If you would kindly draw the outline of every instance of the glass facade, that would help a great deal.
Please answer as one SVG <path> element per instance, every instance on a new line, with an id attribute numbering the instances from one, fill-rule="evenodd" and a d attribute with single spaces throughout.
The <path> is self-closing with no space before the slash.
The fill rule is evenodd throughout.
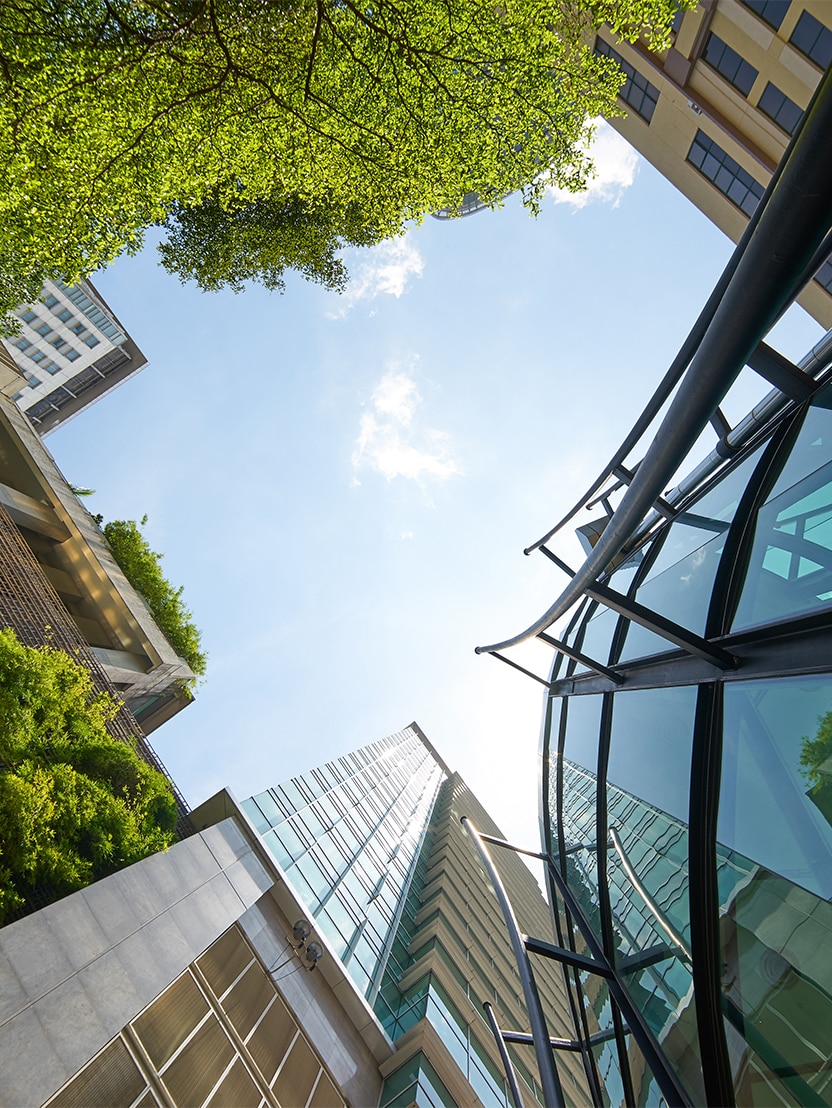
<path id="1" fill-rule="evenodd" d="M 351 753 L 243 802 L 243 807 L 314 920 L 316 928 L 325 935 L 360 991 L 372 1002 L 377 993 L 439 786 L 447 775 L 413 728 L 403 731 Z"/>
<path id="2" fill-rule="evenodd" d="M 501 912 L 459 819 L 467 813 L 478 827 L 499 836 L 499 830 L 456 773 L 450 773 L 415 724 L 399 732 L 247 800 L 241 805 L 279 864 L 318 935 L 324 935 L 392 1042 L 404 1041 L 400 1064 L 386 1077 L 380 1104 L 439 1108 L 480 1103 L 487 1108 L 508 1108 L 512 1097 L 482 1004 L 491 1003 L 503 1027 L 528 1027 L 520 980 L 512 955 Z M 549 933 L 552 919 L 539 886 L 519 858 L 509 856 L 504 875 L 515 891 L 527 926 L 536 933 Z M 570 1024 L 568 1001 L 560 966 L 545 964 L 538 986 L 554 1016 L 552 1033 L 561 1034 Z M 509 1049 L 526 1104 L 543 1103 L 536 1065 L 529 1047 L 510 1045 Z M 574 1105 L 590 1104 L 581 1060 L 572 1055 L 562 1066 L 562 1080 Z M 425 1038 L 443 1043 L 438 1059 L 419 1039 L 419 1027 Z"/>
<path id="3" fill-rule="evenodd" d="M 693 658 L 653 629 L 594 603 L 583 602 L 564 637 L 594 659 L 613 666 L 623 685 L 556 654 L 544 733 L 544 843 L 577 906 L 565 918 L 575 925 L 580 912 L 622 981 L 654 1047 L 663 1055 L 690 1104 L 714 1103 L 712 1072 L 724 1066 L 725 1102 L 755 1105 L 829 1103 L 832 1098 L 832 961 L 825 955 L 832 932 L 832 494 L 832 386 L 827 385 L 757 436 L 750 446 L 689 493 L 671 519 L 646 530 L 605 583 L 635 602 L 735 654 L 740 663 L 723 669 Z M 575 972 L 570 979 L 575 1001 L 596 1041 L 591 1054 L 603 1103 L 658 1103 L 662 1098 L 620 1008 L 601 976 Z M 573 925 L 567 941 L 579 952 L 587 952 L 586 935 Z"/>

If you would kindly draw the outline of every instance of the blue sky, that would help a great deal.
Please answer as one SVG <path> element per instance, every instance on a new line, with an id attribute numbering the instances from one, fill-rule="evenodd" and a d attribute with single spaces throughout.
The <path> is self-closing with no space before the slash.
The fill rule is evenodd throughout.
<path id="1" fill-rule="evenodd" d="M 537 759 L 542 688 L 489 657 L 474 656 L 474 646 L 515 634 L 550 605 L 564 581 L 547 559 L 522 554 L 584 490 L 631 424 L 671 360 L 730 254 L 730 242 L 607 127 L 595 148 L 599 174 L 590 192 L 574 202 L 550 196 L 535 220 L 511 197 L 502 210 L 454 222 L 427 221 L 397 242 L 350 255 L 351 289 L 342 298 L 290 277 L 284 296 L 253 287 L 242 294 L 202 294 L 161 271 L 152 241 L 138 257 L 123 258 L 94 280 L 151 362 L 142 373 L 50 437 L 48 444 L 69 481 L 97 489 L 86 505 L 108 519 L 149 517 L 145 533 L 192 610 L 210 657 L 208 673 L 194 704 L 151 736 L 153 744 L 192 806 L 226 784 L 241 798 L 416 720 L 515 841 L 537 842 Z M 821 328 L 797 308 L 777 335 L 782 352 L 797 358 L 821 336 Z M 532 663 L 544 674 L 552 655 L 542 645 L 531 650 Z M 742 407 L 764 391 L 756 382 L 737 402 Z"/>

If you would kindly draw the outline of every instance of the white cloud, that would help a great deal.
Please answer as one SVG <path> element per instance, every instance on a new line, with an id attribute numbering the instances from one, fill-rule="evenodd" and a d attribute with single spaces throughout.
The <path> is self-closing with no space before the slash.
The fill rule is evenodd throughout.
<path id="1" fill-rule="evenodd" d="M 639 158 L 635 150 L 608 124 L 602 120 L 595 120 L 596 132 L 588 150 L 595 165 L 595 175 L 591 178 L 585 191 L 578 193 L 573 193 L 560 189 L 548 189 L 549 194 L 556 203 L 566 203 L 579 210 L 593 201 L 600 201 L 617 207 L 624 191 L 634 183 Z"/>
<path id="2" fill-rule="evenodd" d="M 338 309 L 329 314 L 334 318 L 344 317 L 359 301 L 372 300 L 381 295 L 391 295 L 399 298 L 406 292 L 412 278 L 421 278 L 424 268 L 424 259 L 407 234 L 398 238 L 386 241 L 370 249 L 362 261 L 351 269 L 351 276 L 347 289 L 340 298 Z"/>
<path id="3" fill-rule="evenodd" d="M 418 426 L 414 418 L 422 399 L 412 375 L 394 364 L 386 371 L 373 393 L 370 401 L 371 409 L 362 413 L 359 432 L 352 458 L 354 471 L 370 469 L 391 481 L 398 476 L 418 481 L 425 475 L 443 480 L 460 472 L 459 464 L 451 457 L 449 437 L 443 432 Z M 359 483 L 355 476 L 352 484 Z"/>

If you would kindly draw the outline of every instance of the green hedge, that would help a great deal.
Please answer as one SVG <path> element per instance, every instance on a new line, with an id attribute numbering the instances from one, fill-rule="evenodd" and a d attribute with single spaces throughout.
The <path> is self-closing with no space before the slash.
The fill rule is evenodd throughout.
<path id="1" fill-rule="evenodd" d="M 160 562 L 162 555 L 152 550 L 140 531 L 140 525 L 133 521 L 120 520 L 107 523 L 103 526 L 103 531 L 113 555 L 130 583 L 146 601 L 157 623 L 174 649 L 188 664 L 197 676 L 203 676 L 206 670 L 207 655 L 201 648 L 201 634 L 192 620 L 192 614 L 182 600 L 183 587 L 174 588 L 161 571 Z"/>
<path id="2" fill-rule="evenodd" d="M 89 671 L 66 652 L 48 647 L 26 647 L 20 643 L 12 629 L 0 630 L 0 924 L 29 903 L 56 899 L 174 843 L 177 807 L 168 779 L 143 761 L 131 746 L 112 737 L 105 726 L 118 712 L 121 704 L 107 693 L 95 693 Z"/>

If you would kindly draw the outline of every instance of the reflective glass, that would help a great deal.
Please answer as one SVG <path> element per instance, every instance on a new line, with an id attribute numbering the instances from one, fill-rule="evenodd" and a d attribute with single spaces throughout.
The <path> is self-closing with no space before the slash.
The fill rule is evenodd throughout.
<path id="1" fill-rule="evenodd" d="M 757 450 L 671 524 L 657 556 L 636 594 L 638 602 L 699 635 L 704 633 L 714 579 L 730 523 L 763 448 Z M 659 635 L 636 623 L 630 623 L 622 651 L 622 661 L 674 649 L 673 644 Z"/>
<path id="2" fill-rule="evenodd" d="M 829 1104 L 832 1093 L 832 961 L 824 956 L 832 943 L 832 907 L 828 903 L 735 853 L 719 850 L 719 865 L 723 898 L 720 932 L 724 1018 L 738 1104 Z"/>
<path id="3" fill-rule="evenodd" d="M 586 623 L 582 642 L 579 649 L 590 658 L 603 664 L 607 664 L 610 658 L 613 637 L 620 618 L 618 614 L 602 604 L 597 604 L 592 610 L 591 616 Z M 638 554 L 616 569 L 604 583 L 619 593 L 626 594 L 638 567 L 643 559 L 643 552 L 639 551 Z M 579 664 L 577 668 L 580 672 L 586 668 Z"/>
<path id="4" fill-rule="evenodd" d="M 832 443 L 832 409 L 823 405 L 832 405 L 832 390 L 828 386 L 809 410 L 793 449 L 764 505 L 759 509 L 747 576 L 732 628 L 738 629 L 828 606 L 832 598 Z"/>
<path id="5" fill-rule="evenodd" d="M 688 889 L 688 821 L 690 769 L 697 690 L 696 686 L 616 692 L 613 703 L 607 790 L 607 820 L 611 834 L 607 875 L 617 952 L 622 958 L 661 946 L 668 955 L 649 967 L 627 973 L 628 988 L 673 1065 L 698 1104 L 704 1095 L 695 1047 L 697 1037 L 690 965 L 690 911 Z M 676 943 L 669 941 L 664 924 L 669 924 L 677 938 Z"/>
<path id="6" fill-rule="evenodd" d="M 566 876 L 594 927 L 600 934 L 600 922 L 597 912 L 597 871 L 595 851 L 596 825 L 597 762 L 602 702 L 602 695 L 572 696 L 566 702 L 567 723 L 562 770 L 563 776 L 563 837 L 568 851 Z"/>
<path id="7" fill-rule="evenodd" d="M 723 741 L 723 769 L 718 830 L 718 842 L 823 898 L 832 899 L 832 685 L 832 679 L 827 675 L 770 681 L 738 682 L 725 686 Z"/>

